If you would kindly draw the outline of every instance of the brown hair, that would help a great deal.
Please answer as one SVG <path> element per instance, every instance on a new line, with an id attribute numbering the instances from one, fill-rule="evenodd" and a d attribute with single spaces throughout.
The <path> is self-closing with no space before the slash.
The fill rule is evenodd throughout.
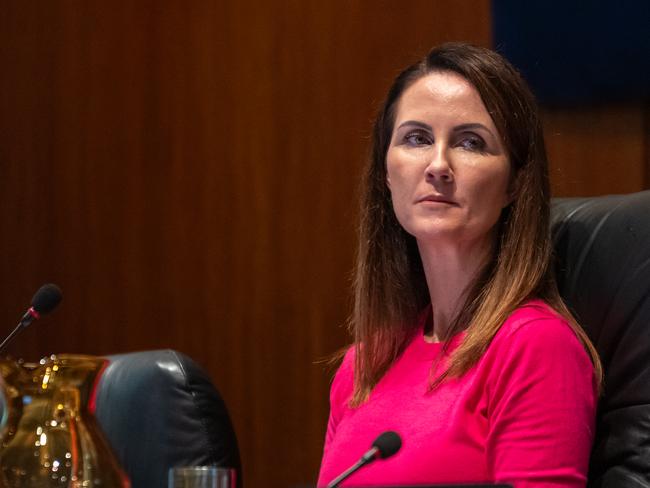
<path id="1" fill-rule="evenodd" d="M 450 356 L 447 369 L 433 382 L 432 388 L 448 377 L 461 376 L 476 364 L 507 317 L 525 301 L 534 297 L 542 299 L 567 320 L 591 357 L 599 383 L 602 376 L 601 365 L 596 351 L 585 333 L 575 321 L 559 296 L 551 265 L 552 247 L 550 232 L 550 187 L 542 127 L 534 97 L 517 71 L 501 56 L 488 49 L 460 43 L 448 43 L 435 48 L 420 62 L 409 67 L 397 76 L 375 120 L 371 155 L 367 166 L 362 190 L 359 244 L 354 284 L 354 310 L 350 319 L 356 351 L 355 368 L 355 387 L 351 404 L 358 405 L 367 399 L 373 388 L 401 353 L 418 327 L 418 318 L 430 300 L 421 260 L 415 239 L 402 228 L 393 211 L 390 192 L 386 182 L 386 155 L 392 137 L 396 108 L 403 92 L 417 80 L 433 72 L 450 71 L 459 74 L 476 88 L 502 139 L 513 173 L 513 202 L 503 210 L 497 226 L 497 238 L 493 258 L 468 290 L 464 304 L 449 330 L 446 340 L 467 325 L 466 335 L 460 345 Z"/>

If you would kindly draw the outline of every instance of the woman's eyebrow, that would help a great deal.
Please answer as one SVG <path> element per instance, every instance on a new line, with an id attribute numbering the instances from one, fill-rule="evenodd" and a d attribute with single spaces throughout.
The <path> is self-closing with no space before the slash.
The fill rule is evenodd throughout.
<path id="1" fill-rule="evenodd" d="M 399 129 L 406 126 L 414 126 L 422 128 L 427 130 L 430 131 L 432 130 L 431 126 L 422 122 L 414 120 L 408 120 L 399 125 L 398 129 Z"/>
<path id="2" fill-rule="evenodd" d="M 454 131 L 470 130 L 475 129 L 481 129 L 487 131 L 490 135 L 495 136 L 491 130 L 487 127 L 482 124 L 478 123 L 465 123 L 467 124 L 462 124 L 454 127 Z"/>

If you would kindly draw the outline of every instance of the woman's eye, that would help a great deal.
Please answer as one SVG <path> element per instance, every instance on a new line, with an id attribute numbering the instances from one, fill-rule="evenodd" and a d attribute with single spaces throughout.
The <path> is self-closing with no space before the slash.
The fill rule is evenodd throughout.
<path id="1" fill-rule="evenodd" d="M 405 136 L 405 141 L 410 145 L 416 146 L 427 145 L 431 143 L 431 139 L 425 134 L 418 132 L 413 132 L 415 133 L 410 133 Z"/>
<path id="2" fill-rule="evenodd" d="M 482 138 L 478 136 L 473 135 L 471 136 L 465 136 L 461 138 L 458 145 L 464 149 L 472 151 L 479 151 L 481 152 L 485 150 L 486 146 L 485 142 Z"/>

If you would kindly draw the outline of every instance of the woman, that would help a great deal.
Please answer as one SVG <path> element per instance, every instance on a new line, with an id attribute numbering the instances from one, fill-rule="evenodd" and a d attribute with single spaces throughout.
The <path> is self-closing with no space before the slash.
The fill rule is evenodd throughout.
<path id="1" fill-rule="evenodd" d="M 355 292 L 355 309 L 350 323 L 355 339 L 335 377 L 331 391 L 331 410 L 318 485 L 322 487 L 360 458 L 377 435 L 386 430 L 397 430 L 404 443 L 394 457 L 368 466 L 348 479 L 344 486 L 508 481 L 518 488 L 581 487 L 585 486 L 601 369 L 595 350 L 560 299 L 552 274 L 549 226 L 549 180 L 542 130 L 534 98 L 518 74 L 502 57 L 487 49 L 456 43 L 438 46 L 422 61 L 398 75 L 375 122 L 372 156 L 365 179 Z"/>

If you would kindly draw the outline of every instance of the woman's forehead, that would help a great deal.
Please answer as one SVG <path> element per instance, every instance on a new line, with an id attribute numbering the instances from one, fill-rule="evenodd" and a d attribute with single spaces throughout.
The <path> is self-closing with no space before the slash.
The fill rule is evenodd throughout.
<path id="1" fill-rule="evenodd" d="M 420 78 L 411 84 L 404 92 L 397 103 L 395 123 L 399 124 L 401 120 L 415 118 L 434 119 L 438 120 L 442 117 L 451 121 L 468 118 L 480 123 L 493 125 L 492 120 L 476 88 L 467 80 L 458 74 L 450 71 L 436 71 Z"/>

